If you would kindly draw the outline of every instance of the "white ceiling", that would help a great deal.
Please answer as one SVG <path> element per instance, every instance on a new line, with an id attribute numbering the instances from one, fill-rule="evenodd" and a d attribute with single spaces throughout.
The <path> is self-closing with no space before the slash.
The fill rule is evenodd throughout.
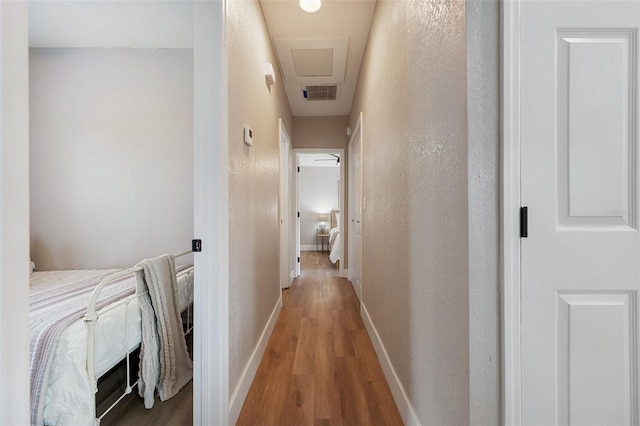
<path id="1" fill-rule="evenodd" d="M 279 84 L 283 84 L 294 116 L 320 116 L 349 115 L 362 58 L 367 41 L 376 0 L 324 0 L 321 9 L 314 13 L 306 13 L 299 8 L 297 0 L 260 0 L 267 27 L 269 31 L 274 49 L 279 57 L 279 67 L 282 78 L 277 80 Z M 337 101 L 307 101 L 303 95 L 303 84 L 339 84 Z M 333 52 L 330 62 L 326 59 L 326 48 Z M 343 44 L 347 40 L 345 58 Z M 301 56 L 295 49 L 304 49 Z M 329 76 L 326 72 L 327 68 L 333 70 Z M 308 70 L 322 70 L 314 74 Z M 313 74 L 304 77 L 300 74 Z"/>
<path id="2" fill-rule="evenodd" d="M 34 47 L 65 48 L 70 47 L 163 48 L 193 48 L 193 2 L 188 0 L 159 1 L 155 0 L 30 0 L 29 5 L 29 46 Z"/>

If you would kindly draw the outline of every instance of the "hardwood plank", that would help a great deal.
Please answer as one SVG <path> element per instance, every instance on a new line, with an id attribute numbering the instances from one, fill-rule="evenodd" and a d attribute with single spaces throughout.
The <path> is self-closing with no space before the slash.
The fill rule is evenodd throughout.
<path id="1" fill-rule="evenodd" d="M 296 375 L 294 374 L 290 380 L 289 393 L 286 402 L 287 402 L 283 418 L 281 420 L 286 419 L 286 424 L 297 425 L 312 425 L 314 421 L 314 404 L 315 382 L 315 376 L 311 374 Z"/>
<path id="2" fill-rule="evenodd" d="M 342 418 L 345 424 L 371 424 L 367 401 L 363 386 L 358 373 L 358 366 L 354 357 L 337 357 L 335 361 L 336 374 L 339 390 L 342 413 Z"/>
<path id="3" fill-rule="evenodd" d="M 345 328 L 346 316 L 343 309 L 338 309 L 333 311 L 332 319 L 333 341 L 334 346 L 337 358 L 347 356 L 354 357 L 354 352 L 351 337 L 350 339 L 349 331 Z"/>
<path id="4" fill-rule="evenodd" d="M 304 374 L 313 374 L 315 361 L 318 330 L 317 321 L 313 318 L 307 318 L 303 317 L 300 322 L 300 336 L 296 350 L 293 368 L 293 374 L 297 375 Z"/>
<path id="5" fill-rule="evenodd" d="M 335 419 L 341 417 L 341 412 L 339 391 L 335 376 L 335 370 L 334 361 L 336 356 L 333 346 L 333 336 L 331 328 L 327 328 L 322 332 L 318 334 L 318 343 L 316 349 L 316 360 L 315 367 L 316 381 L 315 404 L 315 419 Z"/>
<path id="6" fill-rule="evenodd" d="M 157 398 L 152 408 L 148 410 L 144 408 L 143 400 L 137 395 L 137 391 L 135 388 L 133 393 L 128 395 L 109 413 L 102 420 L 100 425 L 109 426 L 113 425 L 128 426 L 149 426 L 161 424 L 181 426 L 188 426 L 193 424 L 193 391 L 192 382 L 189 382 L 184 388 L 179 391 L 177 395 L 166 401 L 162 402 Z"/>

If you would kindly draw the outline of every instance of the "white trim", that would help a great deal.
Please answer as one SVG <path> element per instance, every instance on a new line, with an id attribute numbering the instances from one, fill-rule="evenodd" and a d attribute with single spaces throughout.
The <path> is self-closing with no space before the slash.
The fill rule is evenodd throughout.
<path id="1" fill-rule="evenodd" d="M 502 148 L 502 166 L 501 247 L 503 294 L 502 307 L 502 423 L 508 425 L 521 425 L 521 370 L 522 364 L 521 341 L 521 277 L 520 264 L 521 258 L 519 232 L 519 210 L 521 201 L 520 186 L 521 179 L 520 168 L 520 27 L 520 0 L 502 1 L 502 112 L 501 110 L 503 139 Z"/>
<path id="2" fill-rule="evenodd" d="M 315 243 L 314 245 L 300 245 L 300 250 L 303 251 L 316 251 L 320 252 L 320 250 L 317 250 Z M 318 246 L 319 248 L 319 245 Z"/>
<path id="3" fill-rule="evenodd" d="M 364 303 L 361 303 L 361 315 L 366 328 L 384 372 L 385 376 L 398 409 L 405 425 L 419 425 L 421 424 L 415 411 L 389 358 L 384 345 L 371 319 Z"/>
<path id="4" fill-rule="evenodd" d="M 360 143 L 360 197 L 363 197 L 363 155 L 363 139 L 362 132 L 363 112 L 360 112 L 358 119 L 355 125 L 348 144 L 349 160 L 349 168 L 351 169 L 353 163 L 352 159 L 353 155 L 353 145 L 356 137 L 359 137 Z M 349 254 L 348 252 L 349 268 L 346 272 L 341 270 L 341 276 L 345 276 L 351 283 L 361 303 L 362 301 L 362 288 L 359 289 L 354 279 L 355 273 L 353 269 L 354 264 L 351 260 L 353 259 L 353 244 L 349 244 Z M 352 185 L 354 183 L 349 179 L 349 215 L 353 215 L 353 199 L 350 195 L 354 193 Z M 360 277 L 362 281 L 362 246 L 363 236 L 361 232 L 360 241 Z M 350 223 L 348 223 L 348 240 L 352 242 L 354 240 L 353 235 L 353 229 Z M 345 268 L 342 264 L 340 268 Z M 363 282 L 360 282 L 361 287 Z"/>
<path id="5" fill-rule="evenodd" d="M 229 406 L 229 310 L 228 249 L 229 245 L 228 222 L 228 114 L 226 16 L 227 0 L 194 1 L 194 237 L 202 239 L 202 252 L 194 255 L 195 272 L 194 279 L 194 343 L 193 424 L 228 424 Z"/>
<path id="6" fill-rule="evenodd" d="M 291 229 L 288 207 L 288 203 L 290 195 L 289 190 L 289 152 L 291 149 L 291 141 L 283 121 L 281 117 L 278 119 L 279 135 L 279 195 L 278 204 L 279 210 L 278 214 L 279 218 L 279 234 L 280 274 L 279 272 L 280 286 L 282 289 L 289 288 L 291 284 L 289 277 L 290 273 L 289 269 L 293 255 L 289 245 Z"/>
<path id="7" fill-rule="evenodd" d="M 235 424 L 237 420 L 263 356 L 268 342 L 278 318 L 282 304 L 282 294 L 278 300 L 254 350 L 249 359 L 241 375 L 239 382 L 231 396 L 229 414 L 229 424 Z"/>
<path id="8" fill-rule="evenodd" d="M 29 81 L 28 60 L 28 2 L 0 1 L 0 112 L 0 324 L 0 375 L 2 382 L 0 386 L 0 424 L 29 424 L 29 332 L 28 328 L 29 248 L 29 108 L 28 85 Z"/>

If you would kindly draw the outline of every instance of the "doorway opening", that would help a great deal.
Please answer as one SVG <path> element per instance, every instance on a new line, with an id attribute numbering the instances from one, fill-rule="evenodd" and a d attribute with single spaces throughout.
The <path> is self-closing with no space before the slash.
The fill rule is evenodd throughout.
<path id="1" fill-rule="evenodd" d="M 301 276 L 302 259 L 303 254 L 306 260 L 304 264 L 311 267 L 325 264 L 331 267 L 332 275 L 342 276 L 342 263 L 344 243 L 341 233 L 343 222 L 341 211 L 344 205 L 344 150 L 340 149 L 329 150 L 325 149 L 299 149 L 295 151 L 296 167 L 296 189 L 295 193 L 296 201 L 296 276 Z"/>

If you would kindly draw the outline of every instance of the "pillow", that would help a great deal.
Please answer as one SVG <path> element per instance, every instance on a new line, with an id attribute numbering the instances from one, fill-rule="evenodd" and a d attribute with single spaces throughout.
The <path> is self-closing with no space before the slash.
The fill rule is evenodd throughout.
<path id="1" fill-rule="evenodd" d="M 32 274 L 34 272 L 36 267 L 34 262 L 30 258 L 30 267 L 31 269 L 30 270 Z"/>
<path id="2" fill-rule="evenodd" d="M 341 213 L 337 212 L 335 214 L 335 227 L 340 227 L 340 214 Z"/>

